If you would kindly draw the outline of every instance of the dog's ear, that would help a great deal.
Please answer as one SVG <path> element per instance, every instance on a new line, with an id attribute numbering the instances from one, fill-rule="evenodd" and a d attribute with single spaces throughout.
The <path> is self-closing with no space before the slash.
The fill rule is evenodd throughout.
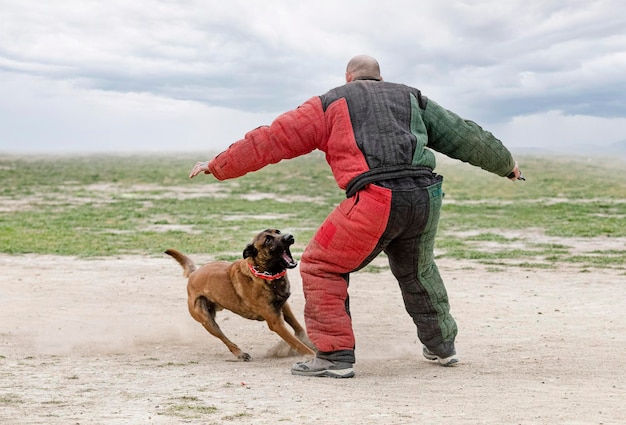
<path id="1" fill-rule="evenodd" d="M 244 259 L 250 257 L 254 258 L 255 257 L 257 256 L 258 252 L 258 251 L 254 245 L 252 244 L 248 244 L 244 250 L 243 253 L 243 257 Z"/>

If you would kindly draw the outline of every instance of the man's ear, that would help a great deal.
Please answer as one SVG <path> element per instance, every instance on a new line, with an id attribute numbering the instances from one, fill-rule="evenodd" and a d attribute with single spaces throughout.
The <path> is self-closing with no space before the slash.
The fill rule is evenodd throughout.
<path id="1" fill-rule="evenodd" d="M 255 257 L 257 256 L 258 252 L 256 248 L 255 248 L 253 244 L 248 244 L 244 250 L 243 253 L 243 257 L 244 259 L 250 257 L 254 258 Z"/>

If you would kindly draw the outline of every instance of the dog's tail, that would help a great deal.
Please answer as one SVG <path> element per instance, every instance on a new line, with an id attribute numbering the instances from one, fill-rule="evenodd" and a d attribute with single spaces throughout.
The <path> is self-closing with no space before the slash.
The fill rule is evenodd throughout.
<path id="1" fill-rule="evenodd" d="M 164 252 L 171 256 L 182 266 L 184 270 L 183 275 L 188 278 L 196 269 L 195 265 L 191 259 L 178 251 L 173 249 L 169 249 Z"/>

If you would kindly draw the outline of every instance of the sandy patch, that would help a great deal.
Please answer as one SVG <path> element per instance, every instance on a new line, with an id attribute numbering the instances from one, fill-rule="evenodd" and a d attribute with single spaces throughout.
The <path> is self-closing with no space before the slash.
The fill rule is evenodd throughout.
<path id="1" fill-rule="evenodd" d="M 622 424 L 626 415 L 626 311 L 625 270 L 598 270 L 582 273 L 567 267 L 551 270 L 525 270 L 516 268 L 494 273 L 475 263 L 439 260 L 439 266 L 447 284 L 460 332 L 457 342 L 462 363 L 456 368 L 442 368 L 421 358 L 414 327 L 403 307 L 399 290 L 390 273 L 355 273 L 351 280 L 352 311 L 357 342 L 357 377 L 347 380 L 315 379 L 292 376 L 288 367 L 301 357 L 277 359 L 265 355 L 279 340 L 263 323 L 245 320 L 226 312 L 217 316 L 225 332 L 254 358 L 250 363 L 237 362 L 221 343 L 190 318 L 186 309 L 185 280 L 178 265 L 169 258 L 122 257 L 94 260 L 49 256 L 0 256 L 0 424 L 273 424 L 516 424 Z M 291 303 L 301 319 L 303 300 L 298 269 L 289 272 L 293 288 Z"/>

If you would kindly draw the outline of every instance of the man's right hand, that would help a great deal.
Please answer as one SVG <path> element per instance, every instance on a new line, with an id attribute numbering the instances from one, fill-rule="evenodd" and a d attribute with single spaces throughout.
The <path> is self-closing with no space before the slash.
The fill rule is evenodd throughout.
<path id="1" fill-rule="evenodd" d="M 211 174 L 211 173 L 208 167 L 208 162 L 197 162 L 191 171 L 189 175 L 190 179 L 201 173 L 207 174 Z"/>

